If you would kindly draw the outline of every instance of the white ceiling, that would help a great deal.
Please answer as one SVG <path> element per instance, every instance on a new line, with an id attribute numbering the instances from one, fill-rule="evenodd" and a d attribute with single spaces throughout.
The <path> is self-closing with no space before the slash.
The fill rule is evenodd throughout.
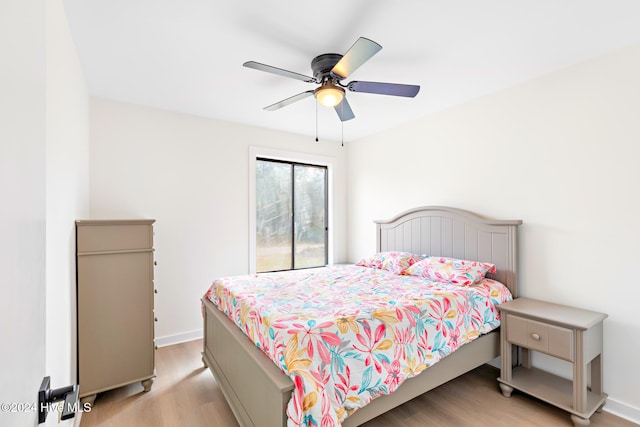
<path id="1" fill-rule="evenodd" d="M 66 12 L 91 95 L 218 119 L 286 131 L 316 137 L 316 102 L 310 97 L 271 113 L 262 107 L 315 87 L 311 84 L 243 67 L 245 61 L 252 60 L 311 76 L 310 59 L 322 53 L 345 53 L 361 35 L 380 43 L 384 49 L 346 79 L 418 84 L 422 89 L 415 99 L 346 92 L 356 118 L 344 124 L 344 141 L 353 140 L 544 74 L 640 42 L 640 2 L 636 0 L 414 0 L 399 1 L 365 0 L 309 2 L 289 0 L 238 1 L 204 0 L 64 0 Z M 341 140 L 342 126 L 333 109 L 318 107 L 318 132 L 321 140 Z"/>

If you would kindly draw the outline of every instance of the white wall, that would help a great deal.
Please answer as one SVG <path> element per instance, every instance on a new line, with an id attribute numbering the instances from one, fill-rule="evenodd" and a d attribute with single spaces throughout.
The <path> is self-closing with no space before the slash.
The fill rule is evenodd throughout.
<path id="1" fill-rule="evenodd" d="M 0 270 L 2 292 L 0 303 L 0 340 L 2 347 L 0 354 L 0 402 L 35 405 L 20 413 L 0 412 L 0 426 L 19 426 L 38 425 L 35 398 L 43 377 L 50 374 L 53 388 L 65 386 L 75 382 L 75 306 L 74 302 L 75 282 L 73 220 L 78 211 L 88 211 L 88 95 L 67 27 L 61 0 L 17 0 L 0 3 L 0 155 Z M 49 425 L 56 424 L 58 418 L 54 414 L 46 419 Z"/>
<path id="2" fill-rule="evenodd" d="M 45 0 L 8 0 L 0 2 L 0 291 L 0 403 L 32 403 L 45 373 L 45 169 L 46 165 L 45 84 Z M 0 411 L 0 426 L 37 426 L 37 412 L 11 413 Z"/>
<path id="3" fill-rule="evenodd" d="M 46 163 L 46 372 L 51 378 L 52 387 L 57 388 L 76 383 L 76 324 L 75 219 L 86 218 L 89 212 L 89 98 L 84 77 L 66 19 L 62 0 L 47 0 L 46 55 L 46 120 L 47 132 Z M 49 425 L 57 424 L 56 413 L 46 419 Z"/>
<path id="4" fill-rule="evenodd" d="M 202 328 L 200 299 L 215 277 L 248 273 L 249 265 L 249 146 L 258 146 L 335 158 L 335 209 L 338 213 L 334 221 L 334 260 L 341 263 L 346 257 L 346 150 L 338 143 L 316 142 L 311 138 L 234 124 L 96 98 L 91 98 L 91 143 L 90 212 L 92 218 L 154 218 L 156 260 L 155 283 L 158 292 L 155 305 L 157 314 L 156 337 L 164 344 L 199 334 Z"/>
<path id="5" fill-rule="evenodd" d="M 640 194 L 637 188 L 640 178 L 640 46 L 636 46 L 537 79 L 348 145 L 348 224 L 349 260 L 354 261 L 375 250 L 374 219 L 385 218 L 410 208 L 423 205 L 448 205 L 479 213 L 492 218 L 524 220 L 519 237 L 520 295 L 605 312 L 610 316 L 605 322 L 604 383 L 610 398 L 607 410 L 622 410 L 640 423 L 640 373 L 636 362 L 640 349 L 640 323 L 637 316 L 640 291 L 638 245 L 640 238 Z"/>

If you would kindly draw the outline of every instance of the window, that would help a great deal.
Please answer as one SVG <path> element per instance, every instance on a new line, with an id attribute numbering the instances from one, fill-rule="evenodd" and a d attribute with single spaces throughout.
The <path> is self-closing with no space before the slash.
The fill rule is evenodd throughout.
<path id="1" fill-rule="evenodd" d="M 307 164 L 290 161 L 278 160 L 257 157 L 255 165 L 255 225 L 256 271 L 260 272 L 307 268 L 323 266 L 328 263 L 328 176 L 326 166 Z"/>

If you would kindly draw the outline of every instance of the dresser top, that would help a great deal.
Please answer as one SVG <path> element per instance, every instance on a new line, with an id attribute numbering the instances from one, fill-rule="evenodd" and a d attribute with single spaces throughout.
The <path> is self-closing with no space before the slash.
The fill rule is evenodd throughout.
<path id="1" fill-rule="evenodd" d="M 556 304 L 528 298 L 518 298 L 511 301 L 498 305 L 498 309 L 502 312 L 523 316 L 528 318 L 570 327 L 572 328 L 585 330 L 602 321 L 609 316 L 603 313 L 581 309 L 564 305 Z"/>
<path id="2" fill-rule="evenodd" d="M 155 221 L 155 219 L 90 219 L 86 220 L 76 220 L 76 226 L 98 226 L 121 225 L 138 225 L 153 224 Z"/>

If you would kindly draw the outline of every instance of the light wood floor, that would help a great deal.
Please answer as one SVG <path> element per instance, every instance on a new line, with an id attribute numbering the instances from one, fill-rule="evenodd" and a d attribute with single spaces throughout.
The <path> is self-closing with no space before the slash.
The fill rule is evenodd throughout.
<path id="1" fill-rule="evenodd" d="M 101 394 L 97 398 L 92 410 L 82 415 L 81 427 L 101 426 L 106 427 L 158 427 L 197 426 L 238 427 L 235 419 L 211 373 L 203 367 L 201 360 L 202 340 L 159 348 L 156 354 L 156 365 L 157 377 L 150 392 L 144 393 L 139 383 Z M 528 427 L 573 426 L 567 413 L 515 391 L 511 398 L 501 396 L 496 379 L 500 372 L 491 366 L 485 365 L 403 405 L 365 424 L 366 427 L 426 427 L 430 426 L 447 427 L 512 427 L 517 426 Z M 637 427 L 637 425 L 602 411 L 591 418 L 591 427 Z"/>

